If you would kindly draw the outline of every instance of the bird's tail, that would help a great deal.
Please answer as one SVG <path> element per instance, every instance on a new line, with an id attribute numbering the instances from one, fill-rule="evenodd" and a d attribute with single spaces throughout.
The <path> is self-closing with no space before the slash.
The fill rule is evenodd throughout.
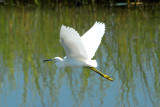
<path id="1" fill-rule="evenodd" d="M 111 81 L 113 81 L 113 79 L 109 76 L 104 74 L 98 70 L 94 67 L 85 67 L 92 70 L 99 74 L 105 78 Z"/>
<path id="2" fill-rule="evenodd" d="M 95 67 L 97 67 L 97 61 L 95 60 L 88 60 L 87 62 L 88 66 Z"/>

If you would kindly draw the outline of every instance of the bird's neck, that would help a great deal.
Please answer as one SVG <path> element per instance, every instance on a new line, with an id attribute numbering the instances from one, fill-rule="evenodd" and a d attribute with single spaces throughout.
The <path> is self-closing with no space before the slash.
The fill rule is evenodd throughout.
<path id="1" fill-rule="evenodd" d="M 64 63 L 63 65 L 63 59 L 59 57 L 58 58 L 56 61 L 56 63 L 55 63 L 57 67 L 62 68 L 63 68 Z"/>

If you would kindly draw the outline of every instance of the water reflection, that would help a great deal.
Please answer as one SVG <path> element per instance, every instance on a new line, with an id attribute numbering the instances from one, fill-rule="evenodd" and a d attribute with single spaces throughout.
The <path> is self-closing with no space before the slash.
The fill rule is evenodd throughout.
<path id="1" fill-rule="evenodd" d="M 149 11 L 146 9 L 137 9 L 103 8 L 95 7 L 93 12 L 93 7 L 87 6 L 77 8 L 69 8 L 65 7 L 61 8 L 57 7 L 53 9 L 25 8 L 9 8 L 1 7 L 0 12 L 1 13 L 0 20 L 1 29 L 0 30 L 0 106 L 77 106 L 130 106 L 159 106 L 160 104 L 159 97 L 160 99 L 159 78 L 160 77 L 159 68 L 160 64 L 159 59 L 160 58 L 159 35 L 160 26 L 158 25 L 160 16 L 159 15 L 159 11 Z M 59 30 L 62 24 L 71 26 L 76 29 L 81 35 L 91 27 L 97 19 L 106 23 L 106 32 L 99 49 L 96 54 L 95 58 L 99 64 L 98 69 L 107 74 L 111 75 L 116 80 L 113 82 L 108 81 L 90 70 L 81 68 L 75 69 L 68 68 L 66 69 L 57 69 L 53 63 L 43 63 L 41 60 L 56 56 L 62 57 L 65 55 L 64 51 L 59 42 Z"/>

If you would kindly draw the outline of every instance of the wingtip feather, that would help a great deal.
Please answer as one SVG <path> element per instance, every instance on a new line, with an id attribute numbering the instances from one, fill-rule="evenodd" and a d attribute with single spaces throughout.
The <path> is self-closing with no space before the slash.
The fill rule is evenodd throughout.
<path id="1" fill-rule="evenodd" d="M 105 28 L 105 23 L 103 22 L 97 21 L 96 20 L 95 25 L 99 25 L 103 26 L 104 30 Z"/>

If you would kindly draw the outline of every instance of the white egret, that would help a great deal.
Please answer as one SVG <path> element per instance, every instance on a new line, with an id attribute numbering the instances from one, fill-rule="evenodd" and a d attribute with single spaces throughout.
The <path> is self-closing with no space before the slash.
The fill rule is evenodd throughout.
<path id="1" fill-rule="evenodd" d="M 96 60 L 92 60 L 92 59 L 95 54 L 95 53 L 99 46 L 102 38 L 105 32 L 105 24 L 101 22 L 95 22 L 95 23 L 92 28 L 90 28 L 81 38 L 79 34 L 79 33 L 72 28 L 62 25 L 60 32 L 60 42 L 63 47 L 65 51 L 66 55 L 63 59 L 59 57 L 55 57 L 51 59 L 47 60 L 44 60 L 44 62 L 47 61 L 55 61 L 56 66 L 60 68 L 71 67 L 84 67 L 92 70 L 99 74 L 105 78 L 112 81 L 114 80 L 109 76 L 104 74 L 95 68 L 96 66 L 97 68 L 97 64 Z"/>

